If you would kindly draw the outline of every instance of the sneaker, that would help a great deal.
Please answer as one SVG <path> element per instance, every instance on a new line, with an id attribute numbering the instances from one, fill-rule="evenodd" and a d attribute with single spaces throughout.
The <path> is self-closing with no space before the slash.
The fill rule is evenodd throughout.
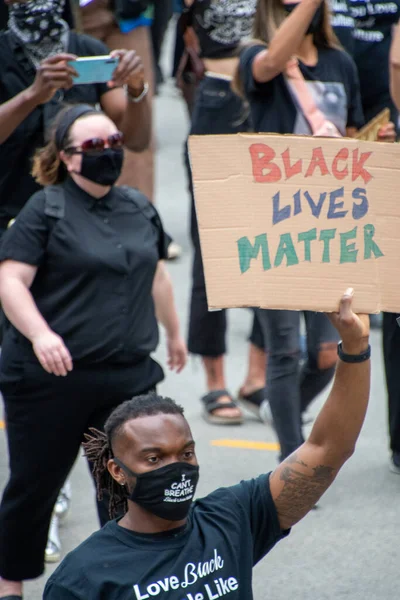
<path id="1" fill-rule="evenodd" d="M 182 249 L 180 245 L 175 242 L 171 242 L 169 246 L 168 247 L 168 255 L 167 260 L 171 261 L 180 258 L 182 254 Z"/>
<path id="2" fill-rule="evenodd" d="M 391 472 L 400 475 L 400 452 L 393 452 L 390 462 L 389 468 Z"/>
<path id="3" fill-rule="evenodd" d="M 53 514 L 51 521 L 46 549 L 45 552 L 45 562 L 52 563 L 59 562 L 61 558 L 61 545 L 59 537 L 58 529 L 59 521 L 57 515 Z"/>
<path id="4" fill-rule="evenodd" d="M 259 408 L 259 415 L 262 421 L 272 427 L 274 426 L 273 422 L 272 411 L 271 412 L 270 404 L 268 400 L 264 400 L 261 404 Z"/>
<path id="5" fill-rule="evenodd" d="M 67 481 L 61 490 L 57 499 L 55 506 L 55 513 L 60 521 L 65 519 L 68 513 L 70 508 L 71 496 L 71 485 L 69 479 Z"/>

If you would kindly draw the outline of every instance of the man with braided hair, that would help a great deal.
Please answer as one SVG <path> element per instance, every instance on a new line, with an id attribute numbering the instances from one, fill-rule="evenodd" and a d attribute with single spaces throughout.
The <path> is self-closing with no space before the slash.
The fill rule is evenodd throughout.
<path id="1" fill-rule="evenodd" d="M 280 540 L 287 536 L 290 528 L 307 514 L 331 484 L 345 461 L 352 455 L 367 409 L 370 385 L 369 318 L 365 315 L 356 316 L 351 309 L 352 290 L 348 290 L 341 299 L 339 313 L 330 315 L 342 338 L 338 348 L 339 360 L 333 388 L 314 425 L 308 440 L 272 472 L 224 489 L 220 489 L 193 503 L 199 472 L 194 440 L 182 409 L 170 399 L 152 395 L 139 396 L 120 405 L 110 416 L 105 426 L 105 434 L 93 430 L 85 445 L 86 452 L 93 464 L 99 493 L 109 490 L 112 511 L 125 510 L 124 516 L 107 524 L 67 556 L 45 585 L 44 600 L 151 600 L 216 600 L 227 595 L 229 600 L 252 600 L 252 568 Z"/>

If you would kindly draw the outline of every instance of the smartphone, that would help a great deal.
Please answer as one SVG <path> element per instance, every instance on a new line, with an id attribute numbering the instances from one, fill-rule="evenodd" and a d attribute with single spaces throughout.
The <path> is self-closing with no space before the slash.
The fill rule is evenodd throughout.
<path id="1" fill-rule="evenodd" d="M 107 55 L 105 56 L 80 57 L 73 61 L 68 62 L 75 70 L 79 75 L 73 79 L 75 85 L 101 83 L 105 83 L 111 81 L 113 73 L 118 64 L 119 60 L 118 58 Z"/>

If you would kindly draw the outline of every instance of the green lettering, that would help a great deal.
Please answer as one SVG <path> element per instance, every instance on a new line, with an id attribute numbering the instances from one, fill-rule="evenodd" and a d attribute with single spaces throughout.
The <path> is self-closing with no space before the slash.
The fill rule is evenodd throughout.
<path id="1" fill-rule="evenodd" d="M 306 232 L 300 233 L 298 235 L 298 241 L 300 242 L 304 242 L 304 260 L 307 261 L 311 262 L 311 253 L 310 242 L 317 239 L 317 232 L 316 228 L 314 228 Z"/>
<path id="2" fill-rule="evenodd" d="M 335 238 L 336 233 L 336 229 L 323 229 L 320 233 L 319 241 L 323 241 L 324 246 L 323 250 L 322 263 L 330 263 L 330 241 Z"/>
<path id="3" fill-rule="evenodd" d="M 384 256 L 383 252 L 380 249 L 374 240 L 372 239 L 375 233 L 375 228 L 372 224 L 368 224 L 364 226 L 364 259 L 370 259 L 372 254 L 377 258 Z"/>
<path id="4" fill-rule="evenodd" d="M 240 238 L 237 242 L 239 257 L 239 261 L 241 273 L 246 272 L 250 267 L 250 263 L 252 259 L 257 259 L 260 249 L 262 253 L 263 267 L 264 270 L 269 270 L 271 267 L 268 242 L 266 232 L 255 237 L 254 245 L 251 244 L 250 240 L 246 237 Z"/>
<path id="5" fill-rule="evenodd" d="M 293 243 L 290 233 L 280 234 L 280 241 L 275 258 L 274 267 L 279 267 L 283 260 L 284 256 L 286 256 L 286 266 L 291 266 L 299 263 L 299 262 Z"/>
<path id="6" fill-rule="evenodd" d="M 357 227 L 355 227 L 351 230 L 340 234 L 340 263 L 349 263 L 357 261 L 358 250 L 355 249 L 355 243 L 347 244 L 348 240 L 356 238 L 357 234 Z"/>

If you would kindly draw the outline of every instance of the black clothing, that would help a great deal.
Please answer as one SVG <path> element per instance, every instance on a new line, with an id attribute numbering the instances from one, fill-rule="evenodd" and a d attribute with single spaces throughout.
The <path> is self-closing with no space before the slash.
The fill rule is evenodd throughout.
<path id="1" fill-rule="evenodd" d="M 124 401 L 136 395 L 146 392 L 163 378 L 161 367 L 149 357 L 134 365 L 92 365 L 88 367 L 77 366 L 65 377 L 57 377 L 46 372 L 37 361 L 24 361 L 15 355 L 9 368 L 7 383 L 2 380 L 1 389 L 4 397 L 10 460 L 11 477 L 4 491 L 0 511 L 0 577 L 17 581 L 38 577 L 44 572 L 44 555 L 51 516 L 58 495 L 78 455 L 84 434 L 91 426 L 102 430 L 106 420 L 113 410 Z M 108 507 L 106 500 L 97 504 L 101 526 L 108 520 Z"/>
<path id="2" fill-rule="evenodd" d="M 288 532 L 281 531 L 269 487 L 269 475 L 263 475 L 255 479 L 242 482 L 235 486 L 220 489 L 193 504 L 186 526 L 165 533 L 153 534 L 137 534 L 119 526 L 117 521 L 112 521 L 69 554 L 47 583 L 44 594 L 44 600 L 96 600 L 103 597 L 109 600 L 142 600 L 152 598 L 175 600 L 214 599 L 228 594 L 229 600 L 249 600 L 253 599 L 252 586 L 252 569 Z"/>
<path id="3" fill-rule="evenodd" d="M 202 58 L 225 58 L 235 56 L 240 42 L 251 35 L 257 0 L 229 0 L 229 2 L 216 2 L 212 0 L 196 0 L 189 11 L 190 15 L 190 23 L 193 27 L 198 37 L 200 45 Z"/>
<path id="4" fill-rule="evenodd" d="M 157 262 L 166 257 L 169 239 L 163 230 L 157 211 L 140 192 L 132 190 L 132 199 L 123 188 L 115 187 L 99 201 L 87 194 L 69 178 L 57 190 L 63 189 L 65 214 L 58 219 L 45 214 L 45 191 L 36 192 L 1 239 L 0 261 L 11 259 L 39 267 L 30 290 L 38 308 L 52 329 L 62 337 L 73 358 L 73 371 L 63 378 L 48 374 L 38 363 L 30 342 L 11 325 L 4 336 L 0 365 L 0 387 L 5 403 L 11 474 L 0 508 L 0 577 L 17 581 L 38 576 L 43 572 L 43 560 L 49 524 L 56 497 L 74 462 L 85 432 L 91 425 L 101 428 L 111 411 L 123 401 L 155 387 L 163 378 L 162 368 L 149 356 L 158 343 L 158 330 L 151 293 Z M 98 507 L 101 524 L 107 520 L 106 502 Z M 29 530 L 29 541 L 24 540 Z"/>
<path id="5" fill-rule="evenodd" d="M 383 351 L 388 400 L 388 414 L 389 426 L 390 448 L 393 453 L 400 453 L 400 375 L 399 371 L 400 357 L 400 329 L 397 323 L 396 318 L 400 315 L 391 313 L 383 313 Z"/>
<path id="6" fill-rule="evenodd" d="M 400 0 L 349 0 L 351 13 L 355 20 L 355 26 L 354 35 L 355 39 L 354 50 L 354 57 L 359 73 L 362 100 L 366 119 L 369 120 L 385 107 L 389 107 L 391 111 L 392 122 L 397 122 L 397 113 L 391 100 L 389 90 L 389 54 L 392 36 L 392 27 L 398 22 L 400 14 Z"/>
<path id="7" fill-rule="evenodd" d="M 349 0 L 331 0 L 329 2 L 332 15 L 331 18 L 331 24 L 335 33 L 343 47 L 349 54 L 353 56 L 354 50 L 354 28 L 355 24 L 354 19 L 350 12 Z"/>
<path id="8" fill-rule="evenodd" d="M 186 162 L 191 200 L 191 215 L 190 232 L 194 251 L 192 273 L 192 286 L 190 306 L 188 341 L 189 352 L 203 356 L 219 357 L 226 352 L 226 337 L 227 317 L 226 310 L 208 311 L 206 290 L 200 242 L 193 190 L 193 183 L 189 160 L 186 152 Z M 199 84 L 192 120 L 190 134 L 195 135 L 232 134 L 248 131 L 250 126 L 246 111 L 240 98 L 231 91 L 229 81 L 206 76 Z M 251 340 L 257 346 L 262 346 L 263 335 L 258 321 L 255 316 Z"/>
<path id="9" fill-rule="evenodd" d="M 356 66 L 348 53 L 333 48 L 318 48 L 318 64 L 313 67 L 306 66 L 299 60 L 299 65 L 304 78 L 317 96 L 317 106 L 344 136 L 346 132 L 346 127 L 354 127 L 359 128 L 364 124 Z M 311 132 L 302 114 L 296 107 L 283 74 L 278 75 L 270 81 L 265 83 L 259 83 L 254 80 L 252 73 L 252 64 L 255 57 L 259 52 L 265 50 L 265 46 L 257 45 L 246 48 L 240 55 L 240 72 L 246 95 L 249 101 L 254 129 L 257 132 L 279 133 L 280 134 L 303 133 Z"/>
<path id="10" fill-rule="evenodd" d="M 44 144 L 44 132 L 49 123 L 63 106 L 62 102 L 96 104 L 109 89 L 106 84 L 94 84 L 92 85 L 78 85 L 69 90 L 57 92 L 51 101 L 34 109 L 30 114 L 17 128 L 6 141 L 0 144 L 0 227 L 6 227 L 10 219 L 15 217 L 28 200 L 40 187 L 31 176 L 32 157 L 36 149 Z M 22 47 L 10 32 L 0 32 L 0 104 L 8 101 L 31 85 L 34 80 L 36 72 L 32 64 L 25 55 Z M 79 56 L 102 55 L 110 53 L 108 48 L 101 42 L 89 36 L 69 32 L 68 52 Z"/>
<path id="11" fill-rule="evenodd" d="M 31 291 L 39 310 L 51 328 L 62 337 L 75 362 L 119 364 L 132 364 L 154 351 L 158 343 L 158 329 L 151 294 L 153 280 L 158 261 L 167 257 L 169 238 L 164 232 L 157 211 L 140 192 L 136 191 L 137 203 L 125 196 L 121 189 L 115 187 L 101 200 L 94 199 L 68 178 L 62 185 L 65 195 L 65 216 L 55 221 L 44 212 L 45 192 L 40 190 L 31 198 L 14 223 L 3 236 L 0 251 L 0 260 L 11 259 L 39 267 Z M 8 333 L 20 353 L 30 359 L 33 354 L 31 343 L 13 327 Z M 142 213 L 147 207 L 153 217 L 151 221 Z"/>
<path id="12" fill-rule="evenodd" d="M 64 8 L 62 17 L 67 23 L 72 30 L 75 25 L 73 13 L 71 3 L 74 0 L 66 0 Z M 8 18 L 8 7 L 5 3 L 4 0 L 0 0 L 0 30 L 7 30 Z"/>

